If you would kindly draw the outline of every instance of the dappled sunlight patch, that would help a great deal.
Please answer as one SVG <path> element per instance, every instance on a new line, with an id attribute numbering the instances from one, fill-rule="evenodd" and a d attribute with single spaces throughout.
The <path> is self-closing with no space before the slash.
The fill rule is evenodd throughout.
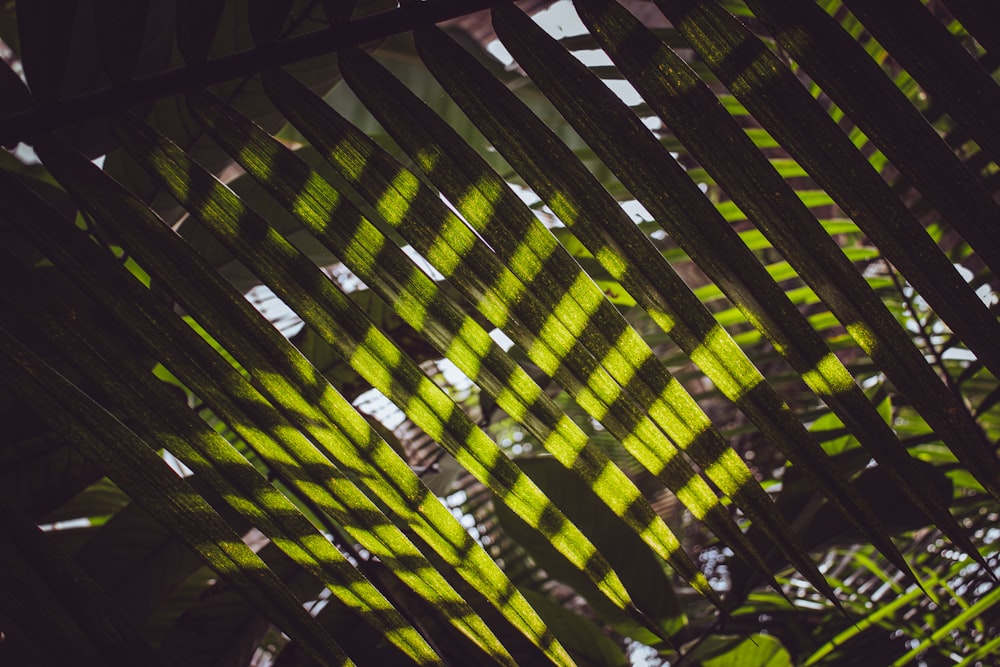
<path id="1" fill-rule="evenodd" d="M 856 388 L 853 379 L 836 356 L 831 351 L 817 362 L 815 368 L 802 374 L 805 381 L 829 394 L 837 394 L 852 391 Z"/>
<path id="2" fill-rule="evenodd" d="M 644 344 L 636 349 L 629 345 L 633 341 L 634 331 L 628 329 L 621 334 L 616 344 L 610 347 L 605 355 L 601 360 L 601 365 L 612 378 L 622 387 L 628 389 L 642 363 L 654 357 Z M 623 350 L 632 351 L 632 358 L 628 358 L 623 354 Z"/>
<path id="3" fill-rule="evenodd" d="M 943 14 L 912 3 L 906 16 L 955 46 L 925 63 L 906 54 L 928 40 L 888 22 L 894 9 L 837 10 L 763 0 L 726 5 L 668 0 L 625 7 L 617 0 L 575 0 L 582 30 L 555 40 L 518 6 L 492 9 L 493 30 L 518 63 L 502 72 L 467 40 L 433 26 L 448 3 L 412 3 L 327 24 L 320 6 L 294 17 L 281 8 L 224 16 L 208 58 L 212 21 L 177 21 L 183 62 L 131 82 L 121 40 L 97 40 L 112 88 L 69 95 L 29 51 L 24 87 L 18 45 L 6 54 L 16 103 L 0 129 L 4 139 L 32 138 L 40 164 L 2 163 L 4 282 L 0 366 L 9 382 L 13 466 L 0 475 L 1 524 L 26 523 L 6 554 L 47 585 L 12 576 L 12 605 L 52 618 L 83 646 L 115 649 L 186 573 L 167 558 L 190 547 L 218 571 L 189 578 L 177 592 L 201 595 L 180 614 L 171 593 L 167 638 L 138 636 L 138 664 L 179 658 L 209 612 L 232 609 L 232 630 L 200 635 L 192 649 L 229 650 L 242 613 L 274 623 L 253 660 L 271 659 L 284 647 L 333 664 L 379 662 L 385 651 L 420 664 L 626 664 L 624 645 L 645 641 L 662 660 L 822 663 L 878 654 L 884 662 L 989 660 L 997 601 L 992 533 L 1000 467 L 996 454 L 996 317 L 989 310 L 998 208 L 983 184 L 999 141 L 976 114 L 953 116 L 962 96 L 935 92 L 992 50 L 982 26 L 958 0 Z M 98 585 L 144 609 L 122 615 L 78 613 L 84 579 L 36 562 L 24 548 L 38 538 L 71 552 Z M 135 508 L 89 509 L 59 497 L 105 473 Z M 141 505 L 169 540 L 158 554 L 130 525 Z M 303 328 L 293 335 L 261 304 L 266 289 Z M 336 70 L 296 62 L 292 47 L 312 44 Z M 371 50 L 353 43 L 386 28 L 412 33 Z M 93 516 L 79 531 L 38 532 L 62 517 Z M 247 22 L 255 45 L 236 53 L 229 32 Z M 7 5 L 28 45 L 32 13 Z M 800 643 L 785 631 L 805 619 L 815 632 Z M 999 99 L 994 82 L 979 75 L 977 94 Z M 22 406 L 55 434 L 37 435 Z M 876 26 L 903 44 L 884 51 Z M 950 143 L 956 121 L 975 136 Z M 346 84 L 325 97 L 329 71 Z M 74 473 L 81 455 L 100 463 Z"/>
<path id="4" fill-rule="evenodd" d="M 326 214 L 322 216 L 318 222 L 322 225 L 328 224 L 333 218 L 333 213 L 341 205 L 341 195 L 333 189 L 328 187 L 320 175 L 311 169 L 301 189 L 300 195 L 291 202 L 291 210 L 293 214 L 302 217 L 308 217 L 317 216 L 318 211 L 325 211 Z M 370 252 L 375 253 L 378 249 L 378 245 L 363 245 Z M 316 192 L 322 192 L 324 196 L 321 201 L 317 201 Z"/>
<path id="5" fill-rule="evenodd" d="M 715 324 L 710 331 L 705 334 L 702 344 L 691 352 L 691 358 L 710 375 L 713 381 L 727 397 L 734 401 L 739 401 L 756 387 L 766 382 L 757 369 L 745 355 L 724 354 L 732 348 L 732 340 L 721 326 Z"/>
<path id="6" fill-rule="evenodd" d="M 595 255 L 605 269 L 617 280 L 621 280 L 630 270 L 634 270 L 623 256 L 608 245 L 604 245 L 598 249 Z"/>
<path id="7" fill-rule="evenodd" d="M 758 484 L 744 462 L 734 450 L 728 449 L 722 452 L 719 458 L 705 468 L 706 475 L 719 486 L 721 491 L 728 496 L 739 495 L 745 485 Z"/>
<path id="8" fill-rule="evenodd" d="M 576 300 L 574 294 L 570 291 L 563 295 L 556 304 L 538 335 L 539 338 L 555 345 L 554 351 L 561 356 L 565 356 L 584 330 L 590 323 L 590 317 L 597 309 L 597 303 L 590 304 L 590 309 L 579 315 L 581 306 Z M 574 286 L 590 280 L 581 273 L 577 278 Z"/>
<path id="9" fill-rule="evenodd" d="M 474 244 L 475 239 L 463 222 L 454 216 L 448 216 L 442 222 L 442 227 L 428 249 L 423 254 L 444 276 L 452 276 Z"/>
<path id="10" fill-rule="evenodd" d="M 378 268 L 377 258 L 379 253 L 385 244 L 385 237 L 370 225 L 362 224 L 357 226 L 352 237 L 345 245 L 347 252 L 351 253 L 351 260 L 353 260 L 356 272 L 362 275 Z"/>
<path id="11" fill-rule="evenodd" d="M 500 185 L 496 183 L 494 179 L 483 177 L 474 185 L 468 188 L 465 193 L 458 198 L 455 204 L 464 217 L 477 229 L 481 229 L 494 220 L 496 211 L 495 205 L 502 196 L 503 192 Z M 432 170 L 424 169 L 425 173 L 432 173 Z"/>
<path id="12" fill-rule="evenodd" d="M 403 221 L 409 210 L 410 203 L 420 186 L 419 180 L 409 172 L 400 170 L 380 199 L 373 204 L 375 208 L 390 225 L 397 226 Z"/>
<path id="13" fill-rule="evenodd" d="M 846 323 L 845 327 L 850 335 L 858 344 L 862 349 L 871 354 L 877 350 L 878 340 L 873 330 L 867 324 L 858 321 Z"/>
<path id="14" fill-rule="evenodd" d="M 355 183 L 361 179 L 367 165 L 370 152 L 360 145 L 345 138 L 335 145 L 327 154 L 328 159 L 339 167 L 344 176 Z"/>

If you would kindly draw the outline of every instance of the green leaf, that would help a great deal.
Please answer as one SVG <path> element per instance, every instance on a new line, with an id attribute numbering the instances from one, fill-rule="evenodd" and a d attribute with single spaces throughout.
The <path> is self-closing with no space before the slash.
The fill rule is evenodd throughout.
<path id="1" fill-rule="evenodd" d="M 146 121 L 175 140 L 203 165 L 214 173 L 220 173 L 232 162 L 231 158 L 206 136 L 198 124 L 192 119 L 180 97 L 159 100 L 145 116 Z M 108 152 L 104 170 L 146 202 L 171 225 L 180 222 L 185 212 L 122 149 Z M 262 94 L 258 80 L 252 76 L 223 83 L 218 92 L 271 131 L 277 131 L 285 123 Z M 212 44 L 212 55 L 230 55 L 254 47 L 246 4 L 225 3 Z M 292 69 L 318 91 L 327 92 L 339 79 L 334 56 L 330 55 L 296 65 Z M 281 31 L 282 38 L 298 35 L 320 23 L 325 23 L 319 3 L 313 4 L 296 22 L 287 24 Z M 207 23 L 205 27 L 206 34 L 197 36 L 198 45 L 190 56 L 198 56 L 209 38 Z M 160 1 L 168 12 L 175 12 L 174 3 Z M 185 22 L 194 19 L 184 14 Z M 168 38 L 172 31 L 164 31 Z"/>
<path id="2" fill-rule="evenodd" d="M 686 64 L 639 25 L 626 11 L 600 0 L 578 0 L 585 24 L 602 27 L 599 36 L 610 55 L 699 159 L 701 163 L 717 173 L 728 192 L 770 238 L 838 316 L 877 363 L 887 357 L 892 368 L 921 375 L 919 381 L 941 401 L 928 405 L 922 390 L 916 393 L 926 410 L 948 424 L 949 442 L 987 467 L 1000 469 L 996 456 L 986 454 L 970 420 L 963 420 L 964 412 L 956 405 L 946 418 L 941 407 L 953 401 L 927 365 L 917 360 L 918 352 L 861 277 L 777 173 L 763 164 L 765 159 L 717 102 L 714 95 L 695 78 Z M 824 465 L 822 450 L 807 438 L 798 441 L 774 440 L 790 460 L 797 462 L 819 487 L 843 509 L 846 516 L 864 526 L 867 535 L 904 572 L 910 568 L 868 508 L 858 502 L 834 470 Z M 905 452 L 884 437 L 885 427 L 831 353 L 812 355 L 809 365 L 816 369 L 813 380 L 827 385 L 826 396 L 852 401 L 853 409 L 874 432 L 867 442 L 904 480 L 907 469 Z M 756 163 L 758 176 L 750 179 L 743 165 Z M 659 73 L 663 67 L 675 74 L 666 86 Z M 914 357 L 908 364 L 901 364 L 893 357 L 898 354 Z M 679 108 L 688 109 L 681 122 L 675 121 Z M 953 425 L 956 420 L 965 435 L 959 438 Z M 759 178 L 766 178 L 770 184 L 765 188 Z M 833 377 L 819 378 L 829 371 Z M 857 313 L 859 306 L 869 313 Z M 836 270 L 836 279 L 827 272 Z"/>
<path id="3" fill-rule="evenodd" d="M 923 5 L 895 0 L 879 3 L 877 8 L 852 0 L 844 2 L 874 36 L 935 100 L 939 104 L 971 133 L 975 140 L 995 159 L 1000 158 L 1000 130 L 981 116 L 980 108 L 1000 105 L 1000 92 L 988 72 L 972 58 L 960 42 L 952 38 L 934 15 Z M 926 57 L 931 53 L 935 54 L 933 58 Z"/>
<path id="4" fill-rule="evenodd" d="M 997 188 L 1000 11 L 988 0 L 783 3 L 776 0 L 522 0 L 280 0 L 276 2 L 0 1 L 0 141 L 13 149 L 0 160 L 0 415 L 0 570 L 0 664 L 190 664 L 194 666 L 357 664 L 624 664 L 656 650 L 660 660 L 694 665 L 988 663 L 997 646 L 996 518 L 1000 499 L 1000 359 L 995 274 L 1000 265 Z M 393 434 L 351 401 L 370 386 L 403 421 Z M 510 455 L 539 457 L 555 488 L 534 484 Z M 263 313 L 263 293 L 289 304 L 287 317 Z"/>
<path id="5" fill-rule="evenodd" d="M 1000 326 L 941 251 L 887 185 L 801 85 L 796 76 L 734 18 L 712 4 L 690 0 L 659 0 L 659 5 L 735 95 L 779 139 L 785 148 L 852 218 L 944 320 L 995 373 L 1000 373 L 1000 358 L 993 341 L 1000 336 Z M 967 56 L 957 43 L 953 50 Z M 780 97 L 780 105 L 769 101 Z M 987 243 L 996 245 L 997 236 Z"/>
<path id="6" fill-rule="evenodd" d="M 309 646 L 317 659 L 334 664 L 350 664 L 335 643 L 322 633 L 284 586 L 200 496 L 173 474 L 148 446 L 124 426 L 4 331 L 0 337 L 0 365 L 14 377 L 20 379 L 34 410 L 47 414 L 67 437 L 75 438 L 88 455 L 105 465 L 110 475 L 128 494 L 142 499 L 147 510 L 183 537 L 222 576 L 262 608 L 278 623 L 299 635 Z"/>
<path id="7" fill-rule="evenodd" d="M 745 637 L 720 635 L 713 635 L 700 642 L 694 650 L 684 656 L 695 667 L 793 667 L 791 656 L 778 639 L 769 635 L 756 634 Z"/>
<path id="8" fill-rule="evenodd" d="M 625 667 L 629 664 L 628 659 L 616 643 L 592 622 L 556 603 L 546 596 L 531 590 L 521 590 L 525 596 L 550 628 L 554 634 L 567 649 L 580 667 Z"/>
<path id="9" fill-rule="evenodd" d="M 884 151 L 893 164 L 913 180 L 922 194 L 932 201 L 945 217 L 995 270 L 1000 266 L 1000 244 L 995 226 L 990 221 L 996 218 L 1000 210 L 987 191 L 893 83 L 848 35 L 817 6 L 810 3 L 798 3 L 789 9 L 772 0 L 754 0 L 750 3 L 756 16 L 766 23 L 781 44 L 866 135 Z"/>
<path id="10" fill-rule="evenodd" d="M 615 390 L 590 360 L 584 349 L 565 350 L 564 336 L 546 333 L 551 330 L 577 331 L 577 335 L 588 343 L 595 358 L 609 356 L 633 365 L 624 371 L 609 362 L 604 367 L 623 387 L 642 386 L 630 376 L 648 368 L 656 386 L 670 385 L 669 375 L 657 372 L 650 352 L 645 365 L 628 358 L 642 355 L 644 344 L 559 247 L 555 240 L 539 225 L 498 176 L 435 117 L 393 79 L 358 51 L 342 53 L 342 66 L 346 78 L 398 142 L 455 203 L 458 209 L 497 253 L 501 265 L 508 265 L 526 287 L 541 285 L 540 309 L 555 314 L 543 322 L 513 303 L 514 314 L 531 333 L 495 320 L 528 354 L 533 361 L 551 369 L 547 373 L 573 392 L 595 418 L 607 422 L 611 431 L 631 444 L 636 441 L 616 420 L 626 423 L 639 412 L 620 417 L 623 406 L 600 395 Z M 545 405 L 540 415 L 535 401 L 525 416 L 527 426 L 564 465 L 577 467 L 585 478 L 604 478 L 607 484 L 597 491 L 609 504 L 607 486 L 621 494 L 630 484 L 601 457 L 584 464 L 580 459 L 594 459 L 597 455 L 586 449 L 579 453 L 580 430 L 571 435 L 575 441 L 570 452 L 556 446 L 548 435 L 560 421 L 552 406 Z M 740 540 L 727 518 L 720 517 L 713 500 L 706 503 L 707 492 L 695 501 L 682 485 L 696 486 L 688 471 L 674 465 L 674 485 L 686 503 L 720 533 Z M 682 572 L 693 570 L 673 557 L 673 541 L 660 523 L 654 523 L 655 536 L 647 529 L 653 514 L 649 510 L 646 517 L 624 517 L 664 557 Z M 458 360 L 459 367 L 483 385 L 510 414 L 520 414 L 525 408 L 511 403 L 508 389 L 484 383 L 484 378 Z M 701 427 L 693 401 L 682 407 L 696 413 L 693 418 L 682 409 L 665 418 L 676 433 L 686 426 L 684 417 Z M 613 341 L 596 331 L 598 322 L 621 332 L 622 341 Z M 651 403 L 660 400 L 648 389 L 638 397 Z M 510 377 L 513 372 L 509 366 L 499 368 L 498 377 Z M 552 357 L 565 356 L 560 365 L 552 369 Z M 496 263 L 497 259 L 483 259 L 474 264 Z M 603 418 L 610 410 L 616 421 Z M 540 390 L 532 387 L 529 396 L 538 395 Z M 511 228 L 507 232 L 494 232 L 500 227 Z M 541 263 L 540 271 L 527 267 Z M 518 238 L 531 239 L 532 243 L 521 243 Z M 549 354 L 538 355 L 543 345 Z M 496 219 L 504 219 L 505 225 L 496 225 Z M 677 391 L 676 403 L 685 397 Z M 594 408 L 595 398 L 604 404 Z M 412 116 L 397 112 L 405 108 Z M 471 301 L 476 295 L 466 290 Z"/>
<path id="11" fill-rule="evenodd" d="M 828 503 L 818 498 L 812 485 L 792 468 L 785 470 L 782 489 L 775 502 L 808 550 L 816 552 L 836 546 L 844 546 L 864 541 L 857 528 Z M 921 507 L 902 493 L 889 472 L 879 466 L 862 470 L 850 483 L 853 489 L 875 513 L 879 520 L 892 535 L 899 535 L 919 528 L 927 524 L 927 519 Z M 916 460 L 912 464 L 912 475 L 919 480 L 926 503 L 947 509 L 952 500 L 953 483 L 942 469 L 922 461 Z M 837 457 L 837 463 L 850 474 L 864 467 L 867 457 L 857 455 L 860 450 L 852 449 Z M 747 579 L 747 567 L 738 563 L 733 566 L 733 591 L 746 591 L 751 581 Z M 769 560 L 775 572 L 785 566 L 786 562 L 772 551 Z M 761 534 L 751 528 L 751 538 L 763 541 Z"/>
<path id="12" fill-rule="evenodd" d="M 372 610 L 387 607 L 385 599 L 347 565 L 344 558 L 298 514 L 288 500 L 274 492 L 255 471 L 184 405 L 168 394 L 168 385 L 154 381 L 141 365 L 120 353 L 129 346 L 110 339 L 85 315 L 66 306 L 66 317 L 74 319 L 89 343 L 81 345 L 51 329 L 30 309 L 20 311 L 22 319 L 33 322 L 45 337 L 88 371 L 113 399 L 112 403 L 152 442 L 165 447 L 202 476 L 200 481 L 208 486 L 198 490 L 219 505 L 218 495 L 228 499 L 247 522 L 244 533 L 253 521 L 290 556 L 329 586 L 333 594 L 383 628 L 406 626 L 400 616 Z M 121 511 L 90 541 L 78 556 L 93 572 L 111 566 L 111 572 L 105 570 L 100 580 L 132 618 L 146 618 L 158 600 L 190 572 L 190 560 L 171 552 L 168 547 L 180 545 L 159 535 L 160 531 L 138 528 L 149 521 L 141 513 L 129 523 L 126 517 L 135 517 L 136 512 Z M 118 378 L 111 377 L 100 365 L 100 355 L 115 359 Z M 26 287 L 24 298 L 41 298 L 30 278 L 22 275 L 18 281 Z M 154 542 L 155 548 L 143 551 L 144 542 L 135 539 L 135 532 Z M 141 398 L 147 405 L 160 405 L 160 412 L 152 412 L 132 398 Z M 184 431 L 181 440 L 165 436 L 172 428 Z M 140 582 L 120 581 L 117 575 L 125 571 Z M 48 294 L 49 303 L 60 303 L 60 295 Z M 142 556 L 127 564 L 138 551 Z M 428 647 L 423 647 L 427 655 L 433 655 Z"/>
<path id="13" fill-rule="evenodd" d="M 367 324 L 344 312 L 344 308 L 329 301 L 327 307 L 343 312 L 339 323 L 324 323 L 329 339 L 342 347 L 342 354 L 363 375 L 398 404 L 408 404 L 410 418 L 427 433 L 442 443 L 467 470 L 496 491 L 522 515 L 532 517 L 529 521 L 541 529 L 542 508 L 548 505 L 542 497 L 528 504 L 528 498 L 541 496 L 521 473 L 512 471 L 509 461 L 484 434 L 469 423 L 436 388 L 415 372 L 410 362 Z M 281 150 L 212 98 L 204 96 L 192 101 L 219 137 L 245 158 L 245 166 L 266 182 L 273 179 L 269 162 L 281 154 Z M 323 146 L 328 149 L 337 132 L 348 132 L 352 141 L 364 141 L 346 126 L 338 125 L 328 110 L 291 79 L 273 73 L 267 78 L 271 93 L 296 122 L 299 129 L 323 140 Z M 616 577 L 571 524 L 566 523 L 564 535 L 553 535 L 557 541 L 566 540 L 565 547 L 581 568 L 607 591 L 609 598 L 625 607 L 631 606 Z M 328 191 L 323 195 L 329 199 L 321 204 L 327 216 L 338 210 L 355 230 L 370 238 L 374 230 L 342 201 L 339 195 Z M 401 213 L 411 207 L 405 194 L 397 191 L 387 205 L 394 209 L 389 218 L 397 222 Z M 346 175 L 357 176 L 345 162 L 359 156 L 355 147 L 347 146 L 344 155 L 330 161 Z M 363 147 L 379 167 L 393 169 L 371 143 Z M 373 180 L 367 183 L 371 204 L 382 200 L 377 183 Z M 428 193 L 417 189 L 415 203 L 422 207 L 432 205 Z M 341 328 L 346 324 L 355 331 L 335 335 L 329 327 Z M 360 246 L 354 238 L 352 251 L 373 252 Z M 248 146 L 253 146 L 262 158 L 252 159 Z M 303 103 L 297 112 L 291 104 L 293 99 Z M 441 414 L 451 415 L 446 423 L 441 421 Z M 415 184 L 411 177 L 403 176 L 409 185 Z M 341 299 L 330 291 L 330 299 Z M 315 112 L 304 117 L 305 109 Z M 390 385 L 387 381 L 391 374 L 394 380 Z M 441 206 L 435 198 L 433 206 Z"/>
<path id="14" fill-rule="evenodd" d="M 203 171 L 194 171 L 178 151 L 158 136 L 135 134 L 134 140 L 156 144 L 176 161 L 172 164 L 165 160 L 158 162 L 164 180 L 180 196 L 193 198 L 188 203 L 215 232 L 268 280 L 278 274 L 275 262 L 302 282 L 290 291 L 290 284 L 283 279 L 267 281 L 285 300 L 298 309 L 352 367 L 375 387 L 405 405 L 414 397 L 418 404 L 429 399 L 437 403 L 431 407 L 425 401 L 423 414 L 437 432 L 457 428 L 458 419 L 442 421 L 443 404 L 455 406 L 411 361 L 404 357 L 361 311 L 304 257 L 260 218 L 240 206 L 234 195 Z M 331 434 L 322 424 L 334 422 L 358 439 L 344 451 L 342 442 L 328 454 L 336 460 L 349 461 L 344 467 L 360 472 L 373 469 L 372 462 L 358 454 L 358 450 L 381 449 L 382 453 L 374 459 L 379 467 L 388 466 L 391 472 L 359 477 L 397 513 L 409 515 L 411 523 L 425 523 L 418 515 L 434 510 L 439 513 L 433 517 L 434 531 L 423 534 L 455 564 L 461 560 L 472 567 L 461 571 L 468 578 L 475 569 L 479 583 L 489 582 L 494 585 L 493 598 L 536 641 L 542 642 L 545 632 L 523 600 L 511 600 L 505 589 L 510 585 L 482 551 L 474 551 L 474 560 L 468 548 L 454 549 L 452 525 L 458 525 L 447 513 L 446 529 L 440 528 L 443 509 L 409 469 L 387 445 L 373 436 L 370 425 L 336 393 L 316 386 L 316 371 L 310 367 L 304 374 L 301 362 L 285 359 L 283 373 L 265 373 L 263 369 L 274 364 L 273 346 L 260 344 L 259 339 L 230 347 L 244 354 L 265 355 L 246 366 L 255 370 L 257 381 L 278 391 L 285 403 L 294 397 L 298 404 L 286 413 L 298 426 L 321 442 L 329 443 Z M 490 632 L 471 612 L 467 617 L 453 613 L 450 620 L 463 628 L 500 660 L 509 659 Z M 320 400 L 325 414 L 304 402 L 298 387 L 290 393 L 285 378 L 288 374 L 308 377 L 304 382 Z M 415 589 L 426 597 L 455 596 L 455 592 L 441 581 L 429 586 L 425 580 Z M 401 368 L 410 373 L 410 384 L 418 383 L 417 395 L 409 394 L 412 389 L 387 382 L 393 371 Z M 261 328 L 259 318 L 250 317 L 258 336 L 268 336 L 273 345 L 276 332 L 269 327 Z M 434 578 L 438 576 L 434 569 L 413 569 L 409 583 L 416 585 L 420 576 Z M 150 260 L 180 278 L 175 268 L 150 255 Z M 199 188 L 189 188 L 189 184 L 177 177 L 182 174 L 197 180 Z M 199 309 L 213 317 L 212 308 L 201 299 Z M 234 233 L 240 226 L 255 229 L 248 236 Z M 247 305 L 239 299 L 241 318 L 247 318 Z M 396 541 L 395 549 L 412 549 L 406 542 Z M 411 487 L 404 495 L 399 488 L 403 482 Z M 456 598 L 452 604 L 459 608 L 467 605 Z M 312 287 L 319 296 L 303 289 L 303 284 Z M 371 522 L 358 517 L 359 527 Z M 467 544 L 472 541 L 467 534 L 461 531 Z M 249 237 L 258 237 L 258 242 L 250 244 Z M 215 288 L 228 291 L 216 281 Z M 397 395 L 400 391 L 407 392 L 402 399 Z M 557 657 L 558 646 L 550 648 Z M 289 470 L 290 477 L 296 478 L 296 472 Z M 359 427 L 365 435 L 357 437 Z"/>
<path id="15" fill-rule="evenodd" d="M 72 659 L 114 665 L 139 664 L 160 665 L 165 664 L 141 636 L 124 610 L 114 607 L 105 592 L 70 559 L 46 539 L 43 533 L 23 514 L 4 508 L 0 510 L 0 525 L 6 537 L 0 551 L 0 561 L 6 574 L 0 587 L 5 599 L 3 605 L 8 614 L 17 606 L 17 615 L 32 641 L 42 645 L 51 659 Z M 46 629 L 57 629 L 55 636 L 46 636 Z M 16 642 L 22 639 L 15 634 L 12 639 Z"/>
<path id="16" fill-rule="evenodd" d="M 142 322 L 124 315 L 124 323 L 136 326 L 138 335 L 169 355 L 179 340 L 187 343 L 166 358 L 167 364 L 192 390 L 204 394 L 234 428 L 282 476 L 348 528 L 363 545 L 379 557 L 398 563 L 397 573 L 424 596 L 439 600 L 450 596 L 455 607 L 467 606 L 432 567 L 417 567 L 422 557 L 414 545 L 338 470 L 298 430 L 285 428 L 277 411 L 250 386 L 237 369 L 212 354 L 202 353 L 195 363 L 189 358 L 200 347 L 191 340 L 196 335 L 189 327 L 168 314 L 162 303 L 148 303 L 143 313 L 155 315 Z M 50 146 L 45 149 L 50 165 L 55 167 L 80 197 L 81 180 L 89 183 L 92 196 L 83 196 L 100 220 L 107 221 L 112 210 L 120 220 L 132 219 L 132 234 L 162 233 L 174 243 L 181 243 L 146 207 L 121 191 L 99 171 L 77 157 Z M 484 635 L 490 652 L 502 657 L 503 651 L 470 609 L 467 617 L 456 613 L 449 618 L 473 636 Z M 226 446 L 209 453 L 197 452 L 209 461 L 247 467 L 241 456 Z M 385 622 L 386 627 L 399 629 L 394 638 L 403 643 L 416 640 L 416 652 L 424 654 L 423 661 L 432 660 L 427 649 L 397 620 Z M 116 304 L 120 309 L 126 301 L 139 302 L 151 300 L 151 294 L 126 281 L 117 285 L 118 291 L 131 290 L 131 296 Z M 220 283 L 216 275 L 215 285 L 246 318 L 253 311 L 249 304 Z M 257 486 L 256 491 L 243 485 L 236 497 L 260 498 L 268 492 L 256 477 L 251 481 L 245 477 L 242 482 Z M 323 541 L 315 544 L 328 552 L 319 559 L 336 567 L 344 560 Z M 287 499 L 275 495 L 273 503 L 265 503 L 263 508 L 280 514 L 288 511 Z M 339 579 L 327 583 L 355 599 L 354 585 Z M 276 524 L 259 515 L 254 518 L 266 532 L 274 533 Z M 252 350 L 253 344 L 241 345 L 222 344 L 227 350 Z M 301 395 L 284 393 L 285 411 L 290 400 L 302 401 Z M 142 242 L 130 246 L 144 262 Z M 149 265 L 164 268 L 165 257 L 161 256 Z M 339 575 L 358 576 L 348 568 L 341 568 Z M 308 421 L 300 409 L 297 420 L 300 425 Z M 220 388 L 215 379 L 227 376 L 228 381 Z M 291 535 L 303 535 L 302 527 L 290 529 Z M 189 278 L 205 267 L 195 264 Z M 249 318 L 260 326 L 260 317 L 255 313 Z M 168 270 L 177 274 L 179 266 L 173 263 Z M 273 337 L 278 334 L 265 323 L 266 330 Z M 384 604 L 375 603 L 366 607 L 383 608 Z M 303 549 L 292 543 L 301 558 Z M 183 292 L 178 295 L 185 304 L 188 300 Z M 281 500 L 286 507 L 272 506 Z M 253 364 L 258 373 L 262 364 Z M 302 467 L 312 472 L 302 475 Z M 318 439 L 328 442 L 330 435 Z M 318 423 L 309 421 L 313 430 Z"/>
<path id="17" fill-rule="evenodd" d="M 674 635 L 685 626 L 686 618 L 663 564 L 648 551 L 638 537 L 614 520 L 614 515 L 602 504 L 588 487 L 550 458 L 518 459 L 518 464 L 591 540 L 621 574 L 623 582 L 632 597 L 649 618 L 669 635 Z M 519 542 L 549 575 L 569 585 L 591 603 L 601 616 L 619 632 L 647 644 L 659 645 L 663 641 L 625 613 L 606 603 L 596 588 L 586 579 L 545 539 L 503 506 L 497 506 L 497 512 L 506 532 Z"/>

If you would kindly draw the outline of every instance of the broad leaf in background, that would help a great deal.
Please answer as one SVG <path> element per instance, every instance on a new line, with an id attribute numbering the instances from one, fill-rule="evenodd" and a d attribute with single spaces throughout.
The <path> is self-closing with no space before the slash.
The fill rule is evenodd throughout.
<path id="1" fill-rule="evenodd" d="M 613 514 L 603 506 L 582 481 L 569 474 L 551 458 L 519 459 L 518 464 L 567 514 L 594 543 L 616 569 L 622 573 L 623 582 L 637 603 L 653 621 L 672 636 L 685 624 L 684 614 L 669 578 L 661 563 L 643 548 L 642 541 L 611 519 Z M 606 603 L 599 591 L 579 574 L 563 556 L 515 515 L 504 508 L 497 507 L 498 516 L 507 533 L 524 547 L 534 560 L 551 576 L 571 586 L 591 603 L 597 613 L 619 632 L 650 645 L 658 644 L 661 640 L 620 610 Z"/>

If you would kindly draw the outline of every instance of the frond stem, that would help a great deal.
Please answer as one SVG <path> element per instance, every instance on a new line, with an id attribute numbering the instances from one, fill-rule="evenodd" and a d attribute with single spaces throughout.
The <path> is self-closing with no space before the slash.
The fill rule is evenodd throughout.
<path id="1" fill-rule="evenodd" d="M 123 84 L 98 90 L 5 116 L 0 119 L 0 145 L 12 146 L 21 141 L 30 142 L 30 138 L 86 119 L 121 111 L 166 97 L 279 67 L 409 31 L 421 26 L 442 22 L 513 1 L 509 0 L 426 0 L 416 3 L 405 3 L 400 7 L 332 26 L 272 44 L 267 44 L 226 56 L 143 77 Z"/>

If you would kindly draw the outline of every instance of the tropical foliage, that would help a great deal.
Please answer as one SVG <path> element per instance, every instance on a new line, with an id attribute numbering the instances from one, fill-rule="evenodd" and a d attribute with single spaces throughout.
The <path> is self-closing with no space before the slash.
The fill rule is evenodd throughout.
<path id="1" fill-rule="evenodd" d="M 1000 645 L 996 579 L 1000 474 L 1000 326 L 996 318 L 1000 238 L 998 191 L 1000 10 L 988 1 L 573 0 L 530 18 L 550 2 L 138 0 L 6 1 L 0 14 L 5 65 L 0 67 L 0 272 L 0 389 L 6 436 L 0 442 L 0 663 L 161 665 L 478 664 L 628 665 L 988 664 Z"/>

